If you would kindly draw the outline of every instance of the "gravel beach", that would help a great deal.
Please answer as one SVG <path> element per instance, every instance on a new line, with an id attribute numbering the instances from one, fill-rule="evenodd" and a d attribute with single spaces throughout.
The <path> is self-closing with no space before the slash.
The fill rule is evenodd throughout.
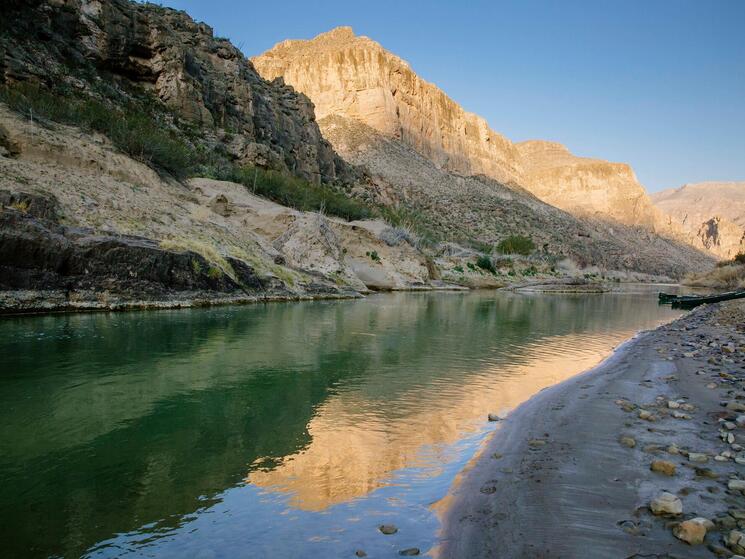
<path id="1" fill-rule="evenodd" d="M 449 495 L 437 505 L 443 519 L 442 542 L 434 555 L 446 558 L 667 558 L 732 557 L 745 552 L 745 303 L 735 301 L 724 304 L 700 307 L 673 322 L 630 339 L 600 366 L 540 393 L 497 423 L 494 435 L 456 481 Z"/>

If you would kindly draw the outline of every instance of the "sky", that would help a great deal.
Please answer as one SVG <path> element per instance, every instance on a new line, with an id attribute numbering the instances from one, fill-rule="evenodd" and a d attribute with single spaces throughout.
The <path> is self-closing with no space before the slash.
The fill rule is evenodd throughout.
<path id="1" fill-rule="evenodd" d="M 512 140 L 543 139 L 561 142 L 577 155 L 631 163 L 641 183 L 650 191 L 708 180 L 745 180 L 745 0 L 569 0 L 457 1 L 379 0 L 364 2 L 349 0 L 294 0 L 243 2 L 236 0 L 164 0 L 162 4 L 187 11 L 195 19 L 213 26 L 216 35 L 227 37 L 248 56 L 260 54 L 281 40 L 307 38 L 341 25 L 351 25 L 357 35 L 366 35 L 408 62 L 421 77 L 437 85 L 463 107 L 484 117 L 493 129 Z"/>

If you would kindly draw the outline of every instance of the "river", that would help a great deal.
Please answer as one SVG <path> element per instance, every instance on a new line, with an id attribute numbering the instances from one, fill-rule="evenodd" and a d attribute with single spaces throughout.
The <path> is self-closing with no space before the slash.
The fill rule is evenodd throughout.
<path id="1" fill-rule="evenodd" d="M 7 318 L 0 320 L 0 536 L 6 557 L 71 557 L 285 558 L 352 557 L 358 549 L 373 557 L 396 557 L 401 548 L 419 547 L 423 554 L 437 543 L 437 503 L 495 425 L 486 421 L 489 412 L 504 413 L 541 389 L 597 364 L 612 348 L 638 331 L 674 318 L 680 312 L 657 306 L 653 291 L 641 288 L 620 293 L 581 295 L 517 294 L 497 291 L 380 294 L 361 300 L 282 303 L 222 308 Z M 378 524 L 396 524 L 398 533 L 386 537 L 377 530 Z"/>

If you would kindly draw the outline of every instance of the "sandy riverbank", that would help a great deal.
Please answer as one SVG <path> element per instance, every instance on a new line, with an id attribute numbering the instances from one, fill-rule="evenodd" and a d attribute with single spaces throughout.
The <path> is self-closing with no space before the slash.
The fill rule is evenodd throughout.
<path id="1" fill-rule="evenodd" d="M 701 307 L 660 329 L 638 335 L 597 368 L 536 395 L 498 424 L 493 437 L 455 483 L 450 495 L 441 504 L 443 528 L 439 558 L 540 558 L 725 557 L 745 551 L 736 544 L 739 529 L 745 530 L 745 495 L 731 479 L 745 479 L 745 423 L 736 419 L 745 412 L 745 303 Z M 649 506 L 664 491 L 673 494 L 682 503 L 682 515 L 654 515 Z M 690 545 L 673 534 L 695 541 L 703 529 L 683 521 L 699 517 L 709 519 L 703 544 Z M 657 468 L 673 475 L 650 470 L 654 460 Z"/>

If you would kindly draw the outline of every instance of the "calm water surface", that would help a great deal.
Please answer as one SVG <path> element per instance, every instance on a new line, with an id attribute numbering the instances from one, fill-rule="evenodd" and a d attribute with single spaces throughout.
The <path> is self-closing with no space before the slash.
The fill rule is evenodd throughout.
<path id="1" fill-rule="evenodd" d="M 673 318 L 679 312 L 656 305 L 653 292 L 594 295 L 521 295 L 488 291 L 463 294 L 390 294 L 343 302 L 310 302 L 210 309 L 0 319 L 0 544 L 6 557 L 67 557 L 290 558 L 351 557 L 362 548 L 372 557 L 397 557 L 399 549 L 417 546 L 424 552 L 436 544 L 438 521 L 432 505 L 445 495 L 455 475 L 474 454 L 491 428 L 485 414 L 507 410 L 541 389 L 596 364 L 620 342 L 642 329 Z M 400 532 L 386 537 L 376 530 L 379 523 L 396 523 Z"/>

